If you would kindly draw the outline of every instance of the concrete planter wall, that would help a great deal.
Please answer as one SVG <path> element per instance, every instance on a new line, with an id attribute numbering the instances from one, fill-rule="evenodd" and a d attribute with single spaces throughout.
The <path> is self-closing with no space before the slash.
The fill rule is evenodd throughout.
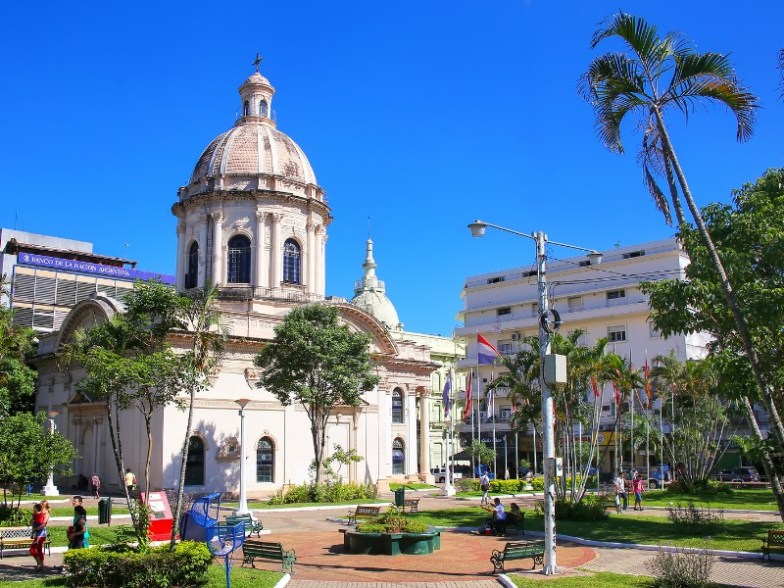
<path id="1" fill-rule="evenodd" d="M 346 553 L 357 554 L 384 555 L 398 555 L 402 554 L 413 555 L 429 554 L 440 549 L 440 531 L 432 531 L 417 533 L 363 533 L 346 530 L 341 530 L 344 534 L 344 548 Z"/>

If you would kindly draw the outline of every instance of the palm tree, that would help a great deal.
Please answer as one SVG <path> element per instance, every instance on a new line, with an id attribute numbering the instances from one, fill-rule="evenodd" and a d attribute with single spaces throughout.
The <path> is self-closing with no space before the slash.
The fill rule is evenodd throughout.
<path id="1" fill-rule="evenodd" d="M 208 376 L 214 372 L 226 338 L 226 332 L 220 323 L 220 314 L 214 305 L 220 290 L 216 287 L 208 284 L 203 288 L 194 288 L 181 294 L 181 315 L 184 325 L 191 337 L 191 347 L 183 356 L 183 365 L 187 378 L 187 387 L 189 396 L 187 425 L 181 453 L 181 463 L 175 503 L 174 518 L 171 539 L 171 548 L 175 547 L 182 507 L 182 501 L 188 455 L 193 423 L 194 402 L 196 393 L 208 387 L 209 383 Z"/>
<path id="2" fill-rule="evenodd" d="M 661 151 L 661 158 L 651 155 L 649 161 L 660 161 L 664 169 L 672 172 L 715 268 L 720 284 L 740 337 L 762 401 L 768 413 L 777 451 L 784 454 L 784 428 L 750 335 L 749 328 L 719 255 L 692 194 L 671 140 L 664 117 L 665 111 L 677 109 L 687 116 L 700 104 L 706 101 L 714 101 L 725 106 L 735 115 L 737 123 L 737 139 L 742 142 L 752 136 L 755 110 L 758 106 L 757 98 L 736 80 L 732 65 L 726 56 L 712 52 L 698 53 L 677 34 L 669 33 L 660 39 L 656 28 L 640 18 L 620 12 L 609 18 L 594 34 L 591 47 L 611 38 L 621 39 L 627 51 L 620 53 L 606 53 L 596 58 L 581 79 L 581 92 L 594 106 L 599 137 L 609 149 L 622 152 L 621 126 L 627 114 L 637 113 L 645 120 L 647 145 L 652 145 Z M 784 520 L 784 501 L 779 470 L 768 451 L 763 460 L 778 499 L 781 515 Z M 749 402 L 745 402 L 751 423 L 757 424 Z M 758 425 L 754 433 L 762 440 Z M 678 198 L 671 190 L 674 205 Z"/>
<path id="3" fill-rule="evenodd" d="M 615 436 L 618 441 L 618 449 L 616 453 L 616 471 L 621 471 L 623 463 L 623 447 L 621 437 L 623 411 L 623 407 L 628 405 L 628 400 L 634 391 L 644 388 L 644 382 L 640 370 L 633 369 L 630 360 L 621 357 L 615 354 L 611 354 L 608 359 L 612 376 L 613 386 L 617 392 L 616 405 L 617 409 L 616 430 Z M 633 462 L 629 465 L 634 466 Z"/>

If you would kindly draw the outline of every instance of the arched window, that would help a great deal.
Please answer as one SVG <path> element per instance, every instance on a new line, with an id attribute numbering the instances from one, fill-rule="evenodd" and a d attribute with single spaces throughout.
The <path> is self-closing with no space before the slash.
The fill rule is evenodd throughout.
<path id="1" fill-rule="evenodd" d="M 243 116 L 249 116 L 250 112 L 249 111 L 249 103 L 246 99 L 243 104 Z"/>
<path id="2" fill-rule="evenodd" d="M 399 388 L 395 388 L 392 393 L 392 423 L 397 423 L 399 424 L 404 422 L 403 417 L 404 417 L 403 404 L 403 393 Z"/>
<path id="3" fill-rule="evenodd" d="M 283 279 L 284 283 L 297 284 L 301 284 L 301 250 L 299 245 L 295 239 L 287 239 L 284 244 L 283 259 Z"/>
<path id="4" fill-rule="evenodd" d="M 266 101 L 267 100 L 261 100 L 259 104 L 259 116 L 263 117 L 267 117 L 268 115 L 268 105 Z"/>
<path id="5" fill-rule="evenodd" d="M 264 437 L 259 440 L 257 447 L 257 455 L 256 459 L 257 471 L 257 482 L 274 482 L 274 445 L 271 439 Z"/>
<path id="6" fill-rule="evenodd" d="M 238 235 L 231 238 L 228 243 L 228 256 L 227 283 L 250 283 L 251 254 L 250 239 L 243 235 Z"/>
<path id="7" fill-rule="evenodd" d="M 187 262 L 187 272 L 185 276 L 185 288 L 188 289 L 197 287 L 198 283 L 198 267 L 199 247 L 197 242 L 193 242 L 189 250 Z"/>
<path id="8" fill-rule="evenodd" d="M 400 475 L 405 474 L 405 454 L 404 443 L 399 437 L 393 440 L 392 453 L 392 461 L 393 465 L 392 472 L 395 475 Z"/>
<path id="9" fill-rule="evenodd" d="M 205 482 L 205 472 L 204 445 L 203 441 L 197 436 L 190 436 L 189 443 L 188 454 L 185 473 L 185 485 L 197 485 L 202 486 Z"/>

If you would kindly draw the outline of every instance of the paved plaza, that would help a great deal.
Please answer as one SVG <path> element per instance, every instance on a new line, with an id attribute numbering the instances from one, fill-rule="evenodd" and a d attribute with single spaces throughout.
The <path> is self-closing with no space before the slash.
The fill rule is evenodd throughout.
<path id="1" fill-rule="evenodd" d="M 343 506 L 329 508 L 264 511 L 258 513 L 269 533 L 264 538 L 282 543 L 286 549 L 295 549 L 298 559 L 294 574 L 288 584 L 288 588 L 476 588 L 502 585 L 499 577 L 493 576 L 489 557 L 492 549 L 502 549 L 508 539 L 473 535 L 465 529 L 442 532 L 442 548 L 430 556 L 380 556 L 344 554 L 340 520 L 344 518 L 350 508 Z M 627 574 L 650 575 L 647 565 L 656 552 L 630 548 L 624 549 L 579 545 L 560 540 L 556 549 L 560 574 L 581 574 L 586 571 L 609 571 Z M 760 559 L 714 556 L 712 580 L 731 586 L 755 588 L 784 588 L 784 562 L 763 563 Z M 0 582 L 38 577 L 32 570 L 32 558 L 24 555 L 12 555 L 0 561 Z M 423 497 L 419 507 L 428 510 L 466 506 L 466 500 Z M 508 571 L 544 581 L 548 579 L 540 573 L 541 567 L 531 572 L 531 560 L 511 562 Z M 730 516 L 758 520 L 777 520 L 776 513 L 726 513 Z M 256 563 L 258 568 L 280 570 L 279 564 L 262 560 Z M 62 553 L 53 553 L 46 565 L 62 564 Z M 234 565 L 241 565 L 238 557 Z"/>

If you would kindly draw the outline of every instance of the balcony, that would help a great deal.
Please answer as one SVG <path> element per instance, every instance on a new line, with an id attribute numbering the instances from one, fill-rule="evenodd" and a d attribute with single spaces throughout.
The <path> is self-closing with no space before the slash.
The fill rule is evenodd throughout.
<path id="1" fill-rule="evenodd" d="M 264 300 L 288 302 L 307 303 L 319 302 L 325 300 L 324 296 L 316 294 L 312 294 L 299 290 L 304 287 L 300 285 L 293 285 L 286 288 L 276 288 L 253 286 L 220 286 L 218 296 L 219 300 L 235 301 Z"/>

